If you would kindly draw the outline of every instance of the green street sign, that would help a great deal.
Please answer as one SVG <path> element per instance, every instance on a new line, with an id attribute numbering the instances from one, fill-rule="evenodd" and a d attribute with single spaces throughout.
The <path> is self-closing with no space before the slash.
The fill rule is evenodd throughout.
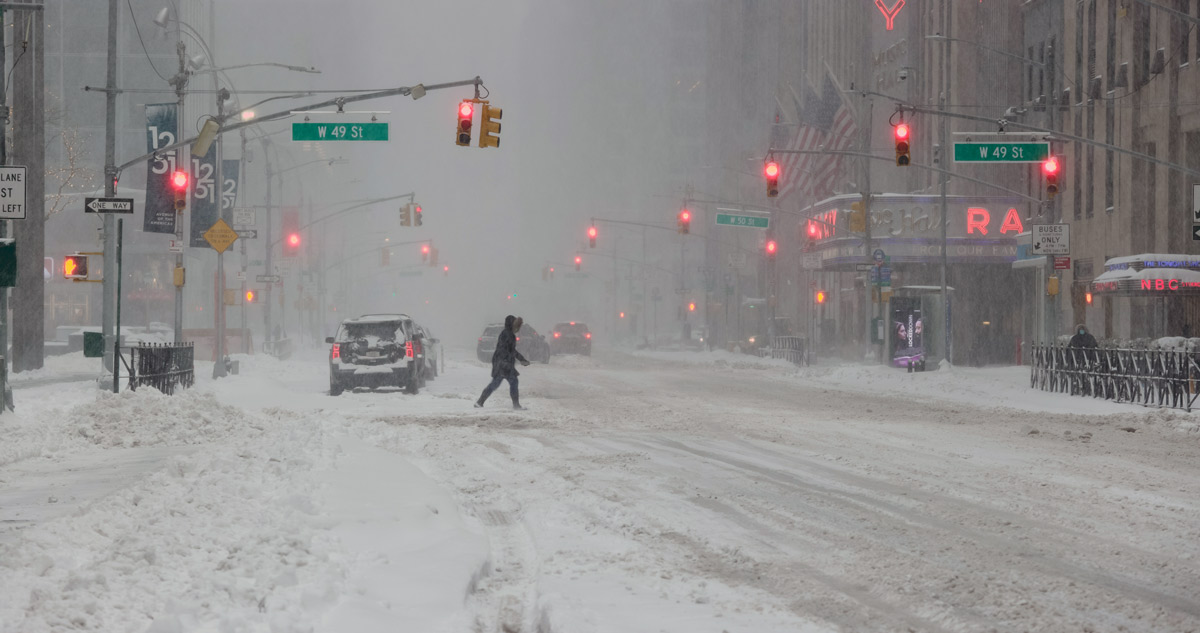
<path id="1" fill-rule="evenodd" d="M 716 224 L 740 227 L 765 229 L 769 228 L 769 217 L 765 216 L 758 216 L 738 215 L 723 213 L 716 213 Z"/>
<path id="2" fill-rule="evenodd" d="M 1045 161 L 1050 155 L 1048 142 L 955 142 L 954 147 L 954 162 L 978 162 L 993 163 L 997 162 L 1012 163 L 1035 163 Z"/>
<path id="3" fill-rule="evenodd" d="M 297 122 L 292 127 L 293 141 L 389 141 L 389 128 L 387 122 L 355 123 L 331 123 Z"/>

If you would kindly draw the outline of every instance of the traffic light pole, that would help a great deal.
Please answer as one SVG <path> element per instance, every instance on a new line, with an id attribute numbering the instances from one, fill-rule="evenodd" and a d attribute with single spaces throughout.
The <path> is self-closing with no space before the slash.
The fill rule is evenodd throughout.
<path id="1" fill-rule="evenodd" d="M 106 103 L 104 187 L 105 197 L 114 197 L 116 179 L 119 173 L 115 165 L 116 129 L 117 67 L 117 37 L 119 10 L 119 0 L 109 0 L 108 17 L 107 64 L 105 98 Z M 117 269 L 115 219 L 113 214 L 105 213 L 102 220 L 103 260 L 102 305 L 102 329 L 105 345 L 102 372 L 115 367 L 114 347 L 119 341 L 120 333 L 115 331 L 115 286 Z"/>
<path id="2" fill-rule="evenodd" d="M 216 356 L 213 372 L 213 378 L 221 378 L 227 375 L 226 366 L 224 361 L 226 356 L 226 318 L 227 314 L 225 298 L 226 281 L 224 266 L 224 250 L 217 252 L 217 281 Z M 218 131 L 216 137 L 215 180 L 212 190 L 219 220 L 225 216 L 224 210 L 223 149 L 222 131 Z M 218 120 L 224 115 L 224 102 L 228 95 L 227 91 L 220 89 L 217 95 L 217 115 Z"/>
<path id="3" fill-rule="evenodd" d="M 175 209 L 175 236 L 179 250 L 175 258 L 175 271 L 173 275 L 173 282 L 175 286 L 174 307 L 174 342 L 178 344 L 183 342 L 183 329 L 184 301 L 183 294 L 186 277 L 184 271 L 184 255 L 182 250 L 184 243 L 185 209 Z M 185 115 L 186 91 L 188 80 L 186 46 L 182 39 L 181 22 L 176 19 L 175 26 L 179 64 L 178 76 L 173 78 L 177 96 L 176 139 L 182 139 L 185 133 L 184 123 Z M 181 145 L 176 151 L 176 170 L 182 170 L 190 175 L 190 145 Z M 187 184 L 192 182 L 190 177 Z M 181 278 L 175 279 L 178 274 Z"/>

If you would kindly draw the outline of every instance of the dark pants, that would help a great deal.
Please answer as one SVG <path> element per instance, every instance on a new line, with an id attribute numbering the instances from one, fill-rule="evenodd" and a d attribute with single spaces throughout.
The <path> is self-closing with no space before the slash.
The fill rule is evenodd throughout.
<path id="1" fill-rule="evenodd" d="M 495 390 L 499 387 L 503 380 L 507 379 L 509 383 L 509 387 L 510 395 L 514 404 L 519 403 L 518 381 L 519 377 L 515 375 L 506 376 L 500 375 L 494 378 L 491 382 L 484 390 L 479 400 L 480 403 L 485 402 Z"/>

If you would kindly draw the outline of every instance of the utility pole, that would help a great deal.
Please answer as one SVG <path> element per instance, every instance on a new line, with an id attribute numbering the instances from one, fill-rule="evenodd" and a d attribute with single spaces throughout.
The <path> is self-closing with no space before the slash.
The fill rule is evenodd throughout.
<path id="1" fill-rule="evenodd" d="M 45 245 L 45 137 L 44 108 L 44 23 L 42 5 L 29 2 L 14 4 L 14 22 L 18 24 L 16 32 L 26 34 L 13 39 L 24 49 L 11 71 L 14 129 L 14 162 L 26 166 L 27 178 L 26 188 L 27 212 L 25 219 L 15 223 L 12 232 L 18 247 L 16 287 L 12 291 L 12 371 L 17 372 L 39 369 L 44 365 L 45 282 L 42 274 Z"/>
<path id="2" fill-rule="evenodd" d="M 0 286 L 0 366 L 0 400 L 6 399 L 7 387 L 6 381 L 7 377 L 8 351 L 8 288 Z M 0 81 L 0 165 L 8 165 L 7 148 L 8 107 L 7 106 L 6 81 Z M 6 46 L 4 28 L 4 8 L 0 6 L 0 75 L 6 70 Z M 0 240 L 8 237 L 8 221 L 0 219 Z M 4 409 L 5 402 L 0 402 L 0 412 Z"/>
<path id="3" fill-rule="evenodd" d="M 272 180 L 274 176 L 270 156 L 269 139 L 265 137 L 261 139 L 263 148 L 266 178 L 265 214 L 263 243 L 265 247 L 264 262 L 264 271 L 266 275 L 274 275 L 272 253 L 272 228 L 273 224 L 272 211 Z M 267 349 L 272 349 L 270 342 L 274 342 L 274 337 L 272 325 L 272 290 L 275 285 L 274 283 L 267 283 L 264 289 L 264 341 L 268 342 Z"/>
<path id="4" fill-rule="evenodd" d="M 240 288 L 241 298 L 241 324 L 243 347 L 243 353 L 251 354 L 250 337 L 247 322 L 247 304 L 246 299 L 249 286 L 248 275 L 248 263 L 247 240 L 239 239 L 241 259 L 241 284 Z M 240 174 L 238 183 L 238 191 L 246 187 L 247 144 L 246 129 L 240 130 L 241 150 L 239 164 Z M 242 198 L 244 202 L 248 195 L 243 193 Z"/>
<path id="5" fill-rule="evenodd" d="M 117 55 L 119 0 L 109 0 L 106 85 L 105 160 L 104 172 L 105 184 L 105 197 L 115 197 L 118 172 L 115 161 L 116 137 Z M 115 289 L 117 269 L 115 219 L 114 214 L 105 213 L 102 220 L 103 260 L 102 305 L 102 330 L 105 345 L 104 360 L 104 371 L 110 371 L 115 367 L 114 346 L 120 339 L 120 333 L 115 330 Z"/>
<path id="6" fill-rule="evenodd" d="M 947 237 L 948 223 L 948 209 L 947 192 L 950 161 L 945 158 L 949 155 L 948 146 L 948 119 L 943 116 L 939 118 L 939 160 L 943 163 L 940 175 L 941 242 L 941 294 L 943 302 L 944 314 L 943 330 L 944 338 L 944 357 L 948 368 L 952 365 L 951 348 L 952 340 L 950 320 L 951 316 L 950 299 L 947 286 L 948 262 L 948 241 Z M 939 101 L 939 110 L 945 112 L 946 94 L 942 91 Z"/>
<path id="7" fill-rule="evenodd" d="M 183 293 L 186 280 L 184 269 L 184 255 L 182 250 L 185 246 L 185 209 L 177 209 L 175 213 L 175 236 L 177 245 L 180 249 L 175 258 L 174 341 L 177 345 L 183 342 L 183 328 L 184 302 Z M 176 140 L 182 140 L 186 135 L 185 118 L 186 91 L 189 78 L 187 64 L 186 45 L 182 39 L 181 22 L 177 16 L 175 27 L 179 65 L 178 73 L 171 81 L 176 91 L 177 101 L 176 124 Z M 176 148 L 176 169 L 191 174 L 190 143 Z M 188 190 L 193 189 L 192 176 L 188 175 Z M 191 197 L 185 192 L 185 200 Z"/>
<path id="8" fill-rule="evenodd" d="M 226 283 L 224 265 L 224 251 L 218 251 L 217 256 L 217 283 L 216 330 L 216 360 L 213 371 L 213 378 L 226 377 L 225 359 L 226 355 L 226 307 L 224 298 Z M 223 210 L 223 193 L 224 189 L 223 174 L 223 135 L 219 130 L 216 135 L 215 170 L 214 194 L 218 220 L 225 216 Z M 223 117 L 224 101 L 230 97 L 228 91 L 220 88 L 217 92 L 217 117 L 219 121 Z"/>

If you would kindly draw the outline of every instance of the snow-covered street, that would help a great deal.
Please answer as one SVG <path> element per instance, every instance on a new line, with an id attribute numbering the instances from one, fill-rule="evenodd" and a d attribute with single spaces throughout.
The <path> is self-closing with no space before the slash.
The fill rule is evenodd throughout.
<path id="1" fill-rule="evenodd" d="M 240 375 L 168 397 L 147 391 L 112 396 L 85 382 L 19 385 L 19 413 L 0 416 L 0 630 L 10 631 L 613 631 L 1192 631 L 1200 625 L 1200 438 L 1193 416 L 1028 391 L 1026 369 L 1008 368 L 908 374 L 878 367 L 791 368 L 781 363 L 719 354 L 601 351 L 594 357 L 561 357 L 522 370 L 524 412 L 512 412 L 502 390 L 481 410 L 470 408 L 488 373 L 467 351 L 452 352 L 446 372 L 417 396 L 386 390 L 329 396 L 326 358 L 316 350 L 294 360 L 247 359 Z"/>

